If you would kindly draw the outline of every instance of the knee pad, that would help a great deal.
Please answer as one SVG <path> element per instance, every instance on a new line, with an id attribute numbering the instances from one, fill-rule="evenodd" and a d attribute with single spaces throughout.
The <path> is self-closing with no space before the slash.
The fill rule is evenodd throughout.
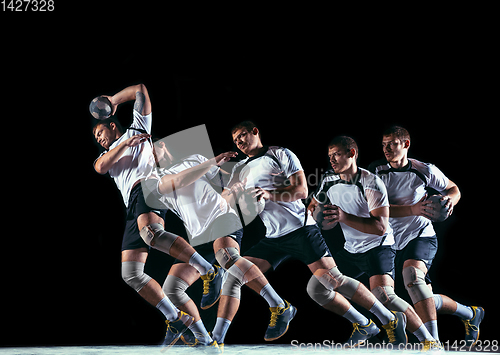
<path id="1" fill-rule="evenodd" d="M 226 271 L 230 274 L 238 279 L 241 283 L 243 285 L 263 275 L 258 267 L 254 264 L 248 260 L 244 258 L 240 258 Z"/>
<path id="2" fill-rule="evenodd" d="M 241 257 L 237 248 L 231 247 L 227 247 L 229 248 L 223 248 L 219 249 L 215 255 L 216 259 L 221 267 L 225 269 L 226 270 L 232 266 L 237 261 L 241 258 Z"/>
<path id="3" fill-rule="evenodd" d="M 170 249 L 172 245 L 178 237 L 177 235 L 165 231 L 163 226 L 158 223 L 153 223 L 142 228 L 140 235 L 146 244 L 154 248 L 166 253 L 170 255 Z"/>
<path id="4" fill-rule="evenodd" d="M 317 303 L 321 306 L 323 306 L 332 301 L 335 297 L 336 293 L 331 289 L 326 288 L 319 280 L 314 274 L 310 279 L 307 286 L 307 292 L 310 297 Z"/>
<path id="5" fill-rule="evenodd" d="M 425 299 L 433 297 L 433 293 L 427 285 L 425 281 L 425 273 L 419 269 L 412 266 L 403 269 L 402 274 L 406 289 L 409 294 L 413 304 L 415 304 Z"/>
<path id="6" fill-rule="evenodd" d="M 132 261 L 122 262 L 122 278 L 127 284 L 138 292 L 153 278 L 144 273 L 145 264 L 140 262 Z"/>
<path id="7" fill-rule="evenodd" d="M 229 296 L 235 298 L 240 299 L 241 297 L 241 288 L 243 284 L 241 280 L 229 273 L 227 273 L 227 278 L 223 284 L 222 289 L 221 295 Z"/>
<path id="8" fill-rule="evenodd" d="M 163 290 L 165 294 L 176 307 L 180 307 L 185 304 L 190 300 L 190 297 L 186 294 L 186 290 L 189 286 L 187 282 L 182 279 L 172 275 L 168 275 L 163 285 Z"/>
<path id="9" fill-rule="evenodd" d="M 389 286 L 379 286 L 372 290 L 372 292 L 375 296 L 384 306 L 390 310 L 394 311 L 405 312 L 410 305 L 405 301 L 396 295 L 393 287 Z"/>
<path id="10" fill-rule="evenodd" d="M 314 274 L 317 278 L 319 282 L 329 290 L 334 290 L 340 293 L 345 297 L 349 299 L 353 297 L 357 290 L 359 286 L 359 281 L 344 275 L 339 271 L 337 266 L 336 266 L 328 270 L 324 269 L 318 269 Z"/>

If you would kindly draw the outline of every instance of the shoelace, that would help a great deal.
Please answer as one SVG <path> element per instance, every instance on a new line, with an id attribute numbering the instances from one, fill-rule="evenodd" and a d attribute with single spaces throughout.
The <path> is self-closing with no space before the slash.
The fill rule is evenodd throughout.
<path id="1" fill-rule="evenodd" d="M 215 276 L 215 272 L 214 272 L 207 274 L 207 279 L 203 279 L 203 295 L 207 295 L 209 292 L 210 282 L 214 280 Z"/>
<path id="2" fill-rule="evenodd" d="M 390 343 L 392 343 L 396 341 L 396 339 L 394 331 L 396 327 L 396 319 L 393 320 L 388 323 L 388 324 L 383 326 L 387 333 L 389 340 Z"/>
<path id="3" fill-rule="evenodd" d="M 353 323 L 353 327 L 354 329 L 351 335 L 351 337 L 357 332 L 358 332 L 363 335 L 368 335 L 368 332 L 364 329 L 359 327 L 363 327 L 358 323 Z"/>
<path id="4" fill-rule="evenodd" d="M 275 307 L 277 308 L 276 311 L 271 311 L 271 318 L 269 326 L 272 327 L 276 326 L 276 324 L 278 316 L 283 314 L 285 310 L 285 308 L 283 307 Z"/>
<path id="5" fill-rule="evenodd" d="M 470 335 L 470 330 L 474 331 L 478 331 L 479 329 L 478 327 L 470 323 L 470 320 L 462 320 L 465 326 L 466 335 Z"/>
<path id="6" fill-rule="evenodd" d="M 170 325 L 171 321 L 166 320 L 165 323 L 166 321 L 167 328 L 167 332 L 169 332 L 169 331 L 174 334 L 178 334 L 178 330 L 174 327 Z"/>

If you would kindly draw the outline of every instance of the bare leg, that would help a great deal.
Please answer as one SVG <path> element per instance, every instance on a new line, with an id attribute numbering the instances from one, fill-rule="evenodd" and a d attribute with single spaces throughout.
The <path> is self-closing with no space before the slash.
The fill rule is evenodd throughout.
<path id="1" fill-rule="evenodd" d="M 174 264 L 171 268 L 168 275 L 172 275 L 185 281 L 189 286 L 199 279 L 199 272 L 194 268 L 188 264 L 183 263 L 181 264 Z M 193 317 L 195 322 L 199 321 L 201 318 L 197 307 L 193 300 L 190 299 L 188 302 L 182 305 L 175 304 L 177 308 Z"/>
<path id="2" fill-rule="evenodd" d="M 153 246 L 155 248 L 195 267 L 199 271 L 201 275 L 204 275 L 212 269 L 212 265 L 199 255 L 189 243 L 182 238 L 177 236 L 175 240 L 168 249 L 162 248 L 158 242 Z M 154 213 L 152 212 L 140 214 L 137 220 L 139 230 L 142 230 L 144 227 L 153 223 L 157 223 L 164 224 L 163 219 Z M 191 260 L 193 256 L 195 260 Z M 170 235 L 175 237 L 174 235 L 170 234 Z"/>
<path id="3" fill-rule="evenodd" d="M 418 302 L 414 304 L 414 307 L 416 312 L 424 323 L 433 320 L 437 320 L 437 314 L 433 297 L 431 297 Z M 403 269 L 404 268 L 412 266 L 419 269 L 427 275 L 427 269 L 424 262 L 418 260 L 414 260 L 410 259 L 405 261 L 403 265 Z"/>
<path id="4" fill-rule="evenodd" d="M 374 304 L 376 300 L 375 296 L 363 285 L 360 283 L 356 292 L 351 300 L 366 309 L 370 310 Z M 324 257 L 308 266 L 313 274 L 320 269 L 328 270 L 336 266 L 334 259 L 331 257 Z M 339 298 L 339 302 L 342 302 L 344 309 L 346 305 L 345 302 L 340 299 Z M 335 298 L 334 300 L 331 302 L 335 302 Z M 348 302 L 345 298 L 343 299 Z"/>
<path id="5" fill-rule="evenodd" d="M 420 318 L 413 308 L 409 304 L 408 307 L 404 313 L 407 318 L 407 329 L 412 333 L 418 329 L 423 324 Z M 391 276 L 387 275 L 375 275 L 369 278 L 370 285 L 370 289 L 373 290 L 379 286 L 389 286 L 394 288 L 394 281 Z M 391 309 L 395 311 L 401 311 L 397 310 Z"/>
<path id="6" fill-rule="evenodd" d="M 148 302 L 154 306 L 156 306 L 165 296 L 161 286 L 152 278 L 138 293 Z M 144 263 L 146 262 L 148 256 L 148 252 L 146 248 L 139 248 L 141 249 L 127 250 L 122 251 L 122 262 L 129 261 L 134 261 Z"/>

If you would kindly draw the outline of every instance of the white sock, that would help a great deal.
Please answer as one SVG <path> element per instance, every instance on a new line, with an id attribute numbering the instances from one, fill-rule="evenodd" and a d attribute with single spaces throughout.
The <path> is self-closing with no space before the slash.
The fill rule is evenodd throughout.
<path id="1" fill-rule="evenodd" d="M 205 260 L 199 253 L 196 252 L 190 257 L 189 264 L 195 268 L 199 271 L 201 275 L 206 275 L 209 271 L 213 269 L 212 265 Z"/>
<path id="2" fill-rule="evenodd" d="M 425 340 L 435 340 L 424 325 L 423 323 L 413 334 L 417 337 L 417 339 L 421 342 Z"/>
<path id="3" fill-rule="evenodd" d="M 347 319 L 353 323 L 357 323 L 363 326 L 365 326 L 369 324 L 369 319 L 367 318 L 359 312 L 351 305 L 347 312 L 342 316 Z"/>
<path id="4" fill-rule="evenodd" d="M 391 321 L 395 319 L 395 317 L 393 313 L 383 306 L 381 302 L 377 300 L 376 300 L 374 304 L 370 310 L 369 311 L 377 317 L 381 322 L 384 325 L 388 324 Z"/>
<path id="5" fill-rule="evenodd" d="M 216 324 L 212 333 L 213 339 L 213 340 L 217 341 L 218 344 L 224 343 L 225 337 L 229 327 L 231 323 L 232 322 L 227 319 L 218 317 L 216 321 Z"/>
<path id="6" fill-rule="evenodd" d="M 441 308 L 443 304 L 443 301 L 441 295 L 437 294 L 434 294 L 433 297 L 435 305 L 436 311 L 439 311 Z"/>
<path id="7" fill-rule="evenodd" d="M 178 319 L 178 317 L 179 311 L 167 297 L 164 297 L 156 306 L 157 309 L 160 310 L 169 321 L 174 321 Z"/>
<path id="8" fill-rule="evenodd" d="M 213 340 L 212 339 L 208 333 L 201 319 L 199 321 L 195 322 L 194 322 L 188 327 L 199 341 L 203 344 L 206 345 L 210 344 Z"/>
<path id="9" fill-rule="evenodd" d="M 432 320 L 424 323 L 424 325 L 431 335 L 435 340 L 439 340 L 437 320 Z"/>
<path id="10" fill-rule="evenodd" d="M 465 320 L 468 319 L 472 319 L 474 315 L 473 311 L 472 310 L 469 306 L 465 306 L 457 302 L 456 301 L 457 306 L 457 309 L 453 314 Z"/>
<path id="11" fill-rule="evenodd" d="M 281 305 L 284 306 L 285 304 L 283 300 L 275 291 L 272 286 L 268 283 L 261 289 L 260 294 L 268 303 L 269 307 L 277 307 Z"/>

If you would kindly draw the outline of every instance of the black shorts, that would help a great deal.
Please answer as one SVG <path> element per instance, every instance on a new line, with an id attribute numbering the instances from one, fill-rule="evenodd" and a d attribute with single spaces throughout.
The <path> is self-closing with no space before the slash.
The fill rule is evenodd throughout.
<path id="1" fill-rule="evenodd" d="M 121 250 L 130 250 L 142 248 L 150 248 L 143 240 L 140 235 L 140 232 L 138 228 L 137 219 L 141 214 L 152 212 L 156 213 L 160 217 L 164 220 L 167 210 L 159 210 L 149 207 L 144 200 L 143 192 L 141 184 L 139 183 L 131 191 L 126 212 L 126 222 L 125 229 L 122 241 L 122 246 Z"/>
<path id="2" fill-rule="evenodd" d="M 202 234 L 205 234 L 202 240 L 211 240 L 209 242 L 195 246 L 194 249 L 208 262 L 213 265 L 216 261 L 213 245 L 215 240 L 224 235 L 231 237 L 236 241 L 241 249 L 241 242 L 243 235 L 243 230 L 241 226 L 241 223 L 238 217 L 232 214 L 226 214 L 219 217 L 210 225 L 215 227 L 213 228 L 209 228 Z M 175 259 L 174 264 L 183 263 L 180 259 Z M 196 238 L 203 236 L 201 235 Z"/>
<path id="3" fill-rule="evenodd" d="M 268 261 L 274 270 L 282 262 L 289 258 L 297 259 L 308 265 L 319 260 L 323 257 L 330 257 L 332 256 L 322 235 L 319 229 L 316 225 L 311 225 L 302 227 L 292 232 L 277 238 L 263 238 L 255 245 L 248 250 L 244 255 L 261 259 Z"/>
<path id="4" fill-rule="evenodd" d="M 396 265 L 398 272 L 402 270 L 404 262 L 407 260 L 419 260 L 424 262 L 428 271 L 431 267 L 434 259 L 437 253 L 438 247 L 438 240 L 436 235 L 431 237 L 418 237 L 412 240 L 401 250 L 397 251 L 396 258 Z M 428 284 L 432 282 L 431 281 L 427 273 L 426 277 L 426 281 Z"/>
<path id="5" fill-rule="evenodd" d="M 395 274 L 395 263 L 396 251 L 390 246 L 379 246 L 362 253 L 351 253 L 344 249 L 342 249 L 334 255 L 335 262 L 341 272 L 345 275 L 353 278 L 357 278 L 363 274 L 365 274 L 369 277 L 376 275 L 390 275 L 394 280 Z"/>

